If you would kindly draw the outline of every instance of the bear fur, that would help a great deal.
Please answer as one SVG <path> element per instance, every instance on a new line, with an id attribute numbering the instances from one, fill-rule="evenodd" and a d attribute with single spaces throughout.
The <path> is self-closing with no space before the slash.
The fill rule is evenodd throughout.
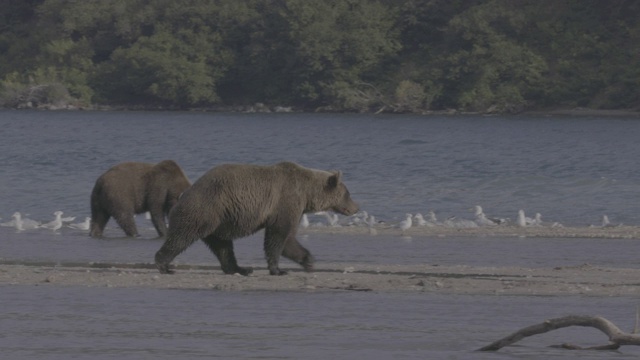
<path id="1" fill-rule="evenodd" d="M 126 234 L 131 237 L 138 236 L 134 215 L 146 212 L 150 213 L 152 222 L 159 236 L 164 236 L 167 230 L 166 217 L 171 209 L 177 202 L 179 197 L 191 184 L 178 164 L 171 160 L 165 160 L 155 164 L 136 162 L 125 162 L 114 166 L 99 177 L 96 182 L 91 195 L 91 218 L 90 237 L 102 237 L 104 229 L 109 219 L 113 217 Z"/>
<path id="2" fill-rule="evenodd" d="M 282 275 L 287 273 L 279 269 L 279 259 L 281 255 L 298 263 L 307 271 L 313 270 L 313 257 L 296 239 L 297 228 L 304 213 L 330 210 L 345 215 L 354 214 L 359 208 L 351 198 L 348 190 L 341 180 L 341 172 L 335 171 L 331 172 L 306 168 L 291 162 L 282 162 L 271 166 L 240 164 L 228 164 L 215 167 L 207 172 L 185 192 L 169 215 L 169 228 L 165 242 L 155 256 L 156 265 L 161 273 L 174 273 L 168 268 L 171 261 L 198 239 L 202 239 L 218 259 L 224 273 L 248 275 L 253 269 L 238 267 L 233 248 L 233 240 L 250 235 L 265 228 L 264 249 L 270 275 Z"/>

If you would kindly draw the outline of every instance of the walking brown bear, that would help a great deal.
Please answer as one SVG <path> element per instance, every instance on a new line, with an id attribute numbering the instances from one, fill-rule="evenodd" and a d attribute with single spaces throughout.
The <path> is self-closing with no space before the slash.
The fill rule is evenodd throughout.
<path id="1" fill-rule="evenodd" d="M 165 160 L 155 164 L 136 162 L 125 162 L 114 166 L 99 177 L 96 182 L 91 195 L 91 220 L 90 237 L 101 237 L 108 221 L 112 216 L 129 237 L 138 236 L 134 215 L 148 211 L 159 236 L 165 236 L 167 228 L 165 218 L 180 196 L 191 184 L 178 164 L 171 160 Z"/>
<path id="2" fill-rule="evenodd" d="M 215 167 L 202 176 L 185 192 L 169 215 L 169 228 L 165 242 L 154 257 L 160 273 L 174 273 L 169 268 L 170 262 L 198 239 L 202 239 L 219 260 L 224 273 L 248 275 L 253 269 L 238 267 L 233 248 L 233 240 L 250 235 L 265 228 L 264 249 L 270 275 L 282 275 L 287 273 L 279 269 L 279 259 L 282 255 L 300 264 L 307 271 L 313 270 L 313 257 L 296 239 L 296 232 L 303 213 L 329 210 L 345 215 L 354 214 L 359 208 L 351 198 L 348 190 L 341 180 L 341 172 L 331 172 L 306 168 L 291 162 L 282 162 L 271 166 L 239 164 L 228 164 Z"/>

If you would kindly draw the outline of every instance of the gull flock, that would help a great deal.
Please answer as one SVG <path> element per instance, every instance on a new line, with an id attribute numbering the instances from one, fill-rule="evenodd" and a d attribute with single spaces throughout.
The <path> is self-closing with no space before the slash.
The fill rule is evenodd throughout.
<path id="1" fill-rule="evenodd" d="M 77 217 L 61 217 L 64 213 L 61 211 L 56 211 L 53 213 L 54 219 L 48 222 L 42 222 L 23 217 L 20 212 L 16 212 L 10 217 L 13 219 L 7 222 L 0 223 L 0 226 L 5 227 L 12 227 L 19 231 L 38 229 L 46 229 L 55 232 L 63 227 L 67 227 L 80 230 L 88 230 L 90 226 L 90 218 L 86 217 L 84 222 L 78 223 L 72 223 Z"/>
<path id="2" fill-rule="evenodd" d="M 524 228 L 531 227 L 540 227 L 563 228 L 562 224 L 558 222 L 543 223 L 541 213 L 535 213 L 534 217 L 528 217 L 523 209 L 519 210 L 514 220 L 507 218 L 488 216 L 481 206 L 477 205 L 471 209 L 474 214 L 473 218 L 460 218 L 452 216 L 440 221 L 433 210 L 428 211 L 425 216 L 421 213 L 408 213 L 399 221 L 392 223 L 376 220 L 374 216 L 365 211 L 361 211 L 353 215 L 339 220 L 337 215 L 324 212 L 319 212 L 308 215 L 304 214 L 300 224 L 301 228 L 318 227 L 367 226 L 372 234 L 376 232 L 375 227 L 382 228 L 394 228 L 399 230 L 399 234 L 405 236 L 408 229 L 423 227 L 439 227 L 457 229 L 465 229 L 487 227 L 502 227 L 507 226 Z M 621 226 L 623 224 L 612 224 L 609 220 L 607 215 L 603 215 L 601 225 L 588 225 L 592 228 L 604 228 Z"/>
<path id="3" fill-rule="evenodd" d="M 545 226 L 554 227 L 564 227 L 558 222 L 543 224 L 541 213 L 536 213 L 533 218 L 527 217 L 524 210 L 519 210 L 514 222 L 508 218 L 495 217 L 486 215 L 481 206 L 477 205 L 471 209 L 474 214 L 473 218 L 460 218 L 452 216 L 440 221 L 433 210 L 428 211 L 425 216 L 421 213 L 408 213 L 398 222 L 386 222 L 377 219 L 366 211 L 361 211 L 351 216 L 340 218 L 337 214 L 325 211 L 302 215 L 299 226 L 303 229 L 311 227 L 328 227 L 332 228 L 348 226 L 364 227 L 368 228 L 369 233 L 373 235 L 377 234 L 376 228 L 390 228 L 397 229 L 400 235 L 404 237 L 408 229 L 423 227 L 439 227 L 457 229 L 465 229 L 485 227 L 512 226 L 524 228 Z M 26 218 L 19 211 L 13 214 L 10 221 L 0 223 L 0 227 L 11 227 L 19 231 L 43 229 L 56 232 L 63 228 L 67 228 L 84 231 L 89 230 L 91 221 L 90 217 L 85 217 L 85 221 L 73 223 L 76 217 L 63 217 L 64 213 L 60 211 L 55 211 L 53 220 L 42 222 Z M 622 224 L 612 224 L 607 215 L 603 215 L 601 225 L 589 225 L 589 227 L 596 227 L 607 228 L 621 226 Z M 150 219 L 147 213 L 145 218 Z"/>
<path id="4" fill-rule="evenodd" d="M 430 227 L 441 226 L 451 228 L 474 228 L 488 226 L 514 225 L 509 219 L 502 218 L 488 217 L 484 212 L 481 206 L 474 206 L 474 219 L 460 219 L 454 216 L 449 217 L 442 221 L 438 220 L 433 209 L 427 212 L 426 217 L 421 213 L 406 213 L 403 219 L 395 224 L 382 221 L 377 221 L 374 216 L 365 211 L 361 211 L 340 221 L 337 215 L 322 211 L 313 213 L 312 216 L 321 217 L 319 220 L 314 222 L 310 220 L 307 214 L 303 215 L 300 225 L 302 228 L 327 226 L 331 227 L 354 226 L 366 226 L 371 227 L 380 226 L 393 227 L 399 229 L 402 234 L 407 230 L 413 227 Z M 530 226 L 542 226 L 541 214 L 537 213 L 534 220 L 524 216 L 524 211 L 520 210 L 518 214 L 518 220 L 516 224 L 523 227 Z M 555 222 L 554 226 L 562 226 Z M 520 222 L 520 216 L 524 219 Z"/>

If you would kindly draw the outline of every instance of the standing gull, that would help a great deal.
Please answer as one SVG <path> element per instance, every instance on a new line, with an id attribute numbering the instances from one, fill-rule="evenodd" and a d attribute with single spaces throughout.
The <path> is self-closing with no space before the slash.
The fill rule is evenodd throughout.
<path id="1" fill-rule="evenodd" d="M 427 214 L 427 226 L 432 226 L 437 225 L 439 224 L 435 213 L 433 210 L 429 210 L 429 211 Z"/>
<path id="2" fill-rule="evenodd" d="M 602 223 L 602 227 L 605 228 L 622 226 L 622 224 L 614 224 L 610 222 L 608 217 L 607 215 L 603 215 Z"/>
<path id="3" fill-rule="evenodd" d="M 309 221 L 307 215 L 308 214 L 303 214 L 300 222 L 300 226 L 303 228 L 308 228 L 309 226 Z"/>
<path id="4" fill-rule="evenodd" d="M 53 231 L 59 230 L 62 226 L 62 218 L 63 212 L 61 211 L 56 211 L 55 213 L 54 211 L 55 218 L 54 220 L 40 226 L 43 228 L 51 229 Z"/>
<path id="5" fill-rule="evenodd" d="M 535 225 L 536 221 L 536 220 L 533 219 L 525 216 L 525 213 L 522 209 L 518 211 L 517 224 L 518 226 L 523 227 L 529 226 L 531 225 Z M 537 215 L 537 219 L 541 224 L 541 216 L 538 212 Z"/>
<path id="6" fill-rule="evenodd" d="M 402 221 L 398 224 L 399 229 L 400 228 L 403 235 L 405 231 L 412 227 L 412 214 L 408 213 L 406 215 L 406 219 Z"/>
<path id="7" fill-rule="evenodd" d="M 518 211 L 517 224 L 520 227 L 526 227 L 527 225 L 524 210 L 523 211 L 522 209 Z"/>
<path id="8" fill-rule="evenodd" d="M 541 214 L 540 213 L 536 213 L 535 217 L 532 221 L 532 225 L 537 226 L 542 226 Z"/>
<path id="9" fill-rule="evenodd" d="M 374 227 L 376 223 L 375 216 L 371 215 L 370 214 L 366 220 L 365 218 L 365 222 L 368 226 L 370 236 L 371 235 L 377 235 L 377 231 Z"/>
<path id="10" fill-rule="evenodd" d="M 427 225 L 427 221 L 426 221 L 421 213 L 418 213 L 414 215 L 414 218 L 416 222 L 416 225 L 421 226 L 425 226 Z"/>

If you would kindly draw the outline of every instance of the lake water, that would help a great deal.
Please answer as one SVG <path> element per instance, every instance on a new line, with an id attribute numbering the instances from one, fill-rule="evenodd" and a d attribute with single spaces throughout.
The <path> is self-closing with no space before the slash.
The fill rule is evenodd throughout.
<path id="1" fill-rule="evenodd" d="M 640 156 L 640 121 L 636 118 L 561 117 L 399 116 L 308 114 L 225 114 L 158 112 L 64 112 L 0 111 L 0 222 L 8 221 L 15 210 L 39 221 L 50 221 L 57 209 L 80 220 L 89 215 L 89 196 L 96 178 L 112 165 L 124 161 L 157 162 L 164 159 L 176 159 L 192 182 L 214 165 L 231 162 L 266 164 L 287 160 L 318 169 L 340 169 L 355 201 L 365 210 L 390 224 L 401 220 L 405 214 L 434 210 L 439 217 L 473 218 L 470 208 L 481 204 L 487 214 L 514 219 L 519 209 L 543 215 L 543 220 L 577 227 L 599 224 L 604 213 L 615 223 L 640 226 L 640 168 L 636 163 Z M 533 338 L 495 354 L 481 354 L 471 351 L 517 329 L 551 317 L 578 313 L 604 316 L 628 330 L 632 327 L 637 298 L 462 296 L 425 294 L 240 292 L 58 287 L 0 286 L 0 348 L 5 359 L 133 358 L 336 358 L 527 359 L 560 357 L 603 358 L 603 353 L 573 353 L 544 347 L 558 342 L 603 343 L 604 335 L 588 329 L 569 329 Z M 584 264 L 637 268 L 638 240 L 491 238 L 417 238 L 409 242 L 390 236 L 333 235 L 312 234 L 302 240 L 320 262 L 403 264 L 421 263 L 484 266 L 566 266 Z M 0 226 L 0 262 L 36 261 L 150 263 L 161 243 L 143 216 L 137 217 L 143 238 L 130 241 L 111 221 L 102 240 L 88 238 L 86 232 L 64 228 L 56 233 L 43 229 L 22 231 Z M 265 266 L 258 236 L 236 242 L 239 264 Z M 177 258 L 177 263 L 218 265 L 203 245 L 198 243 Z M 607 358 L 636 358 L 640 352 L 629 347 L 620 352 L 605 352 Z"/>

